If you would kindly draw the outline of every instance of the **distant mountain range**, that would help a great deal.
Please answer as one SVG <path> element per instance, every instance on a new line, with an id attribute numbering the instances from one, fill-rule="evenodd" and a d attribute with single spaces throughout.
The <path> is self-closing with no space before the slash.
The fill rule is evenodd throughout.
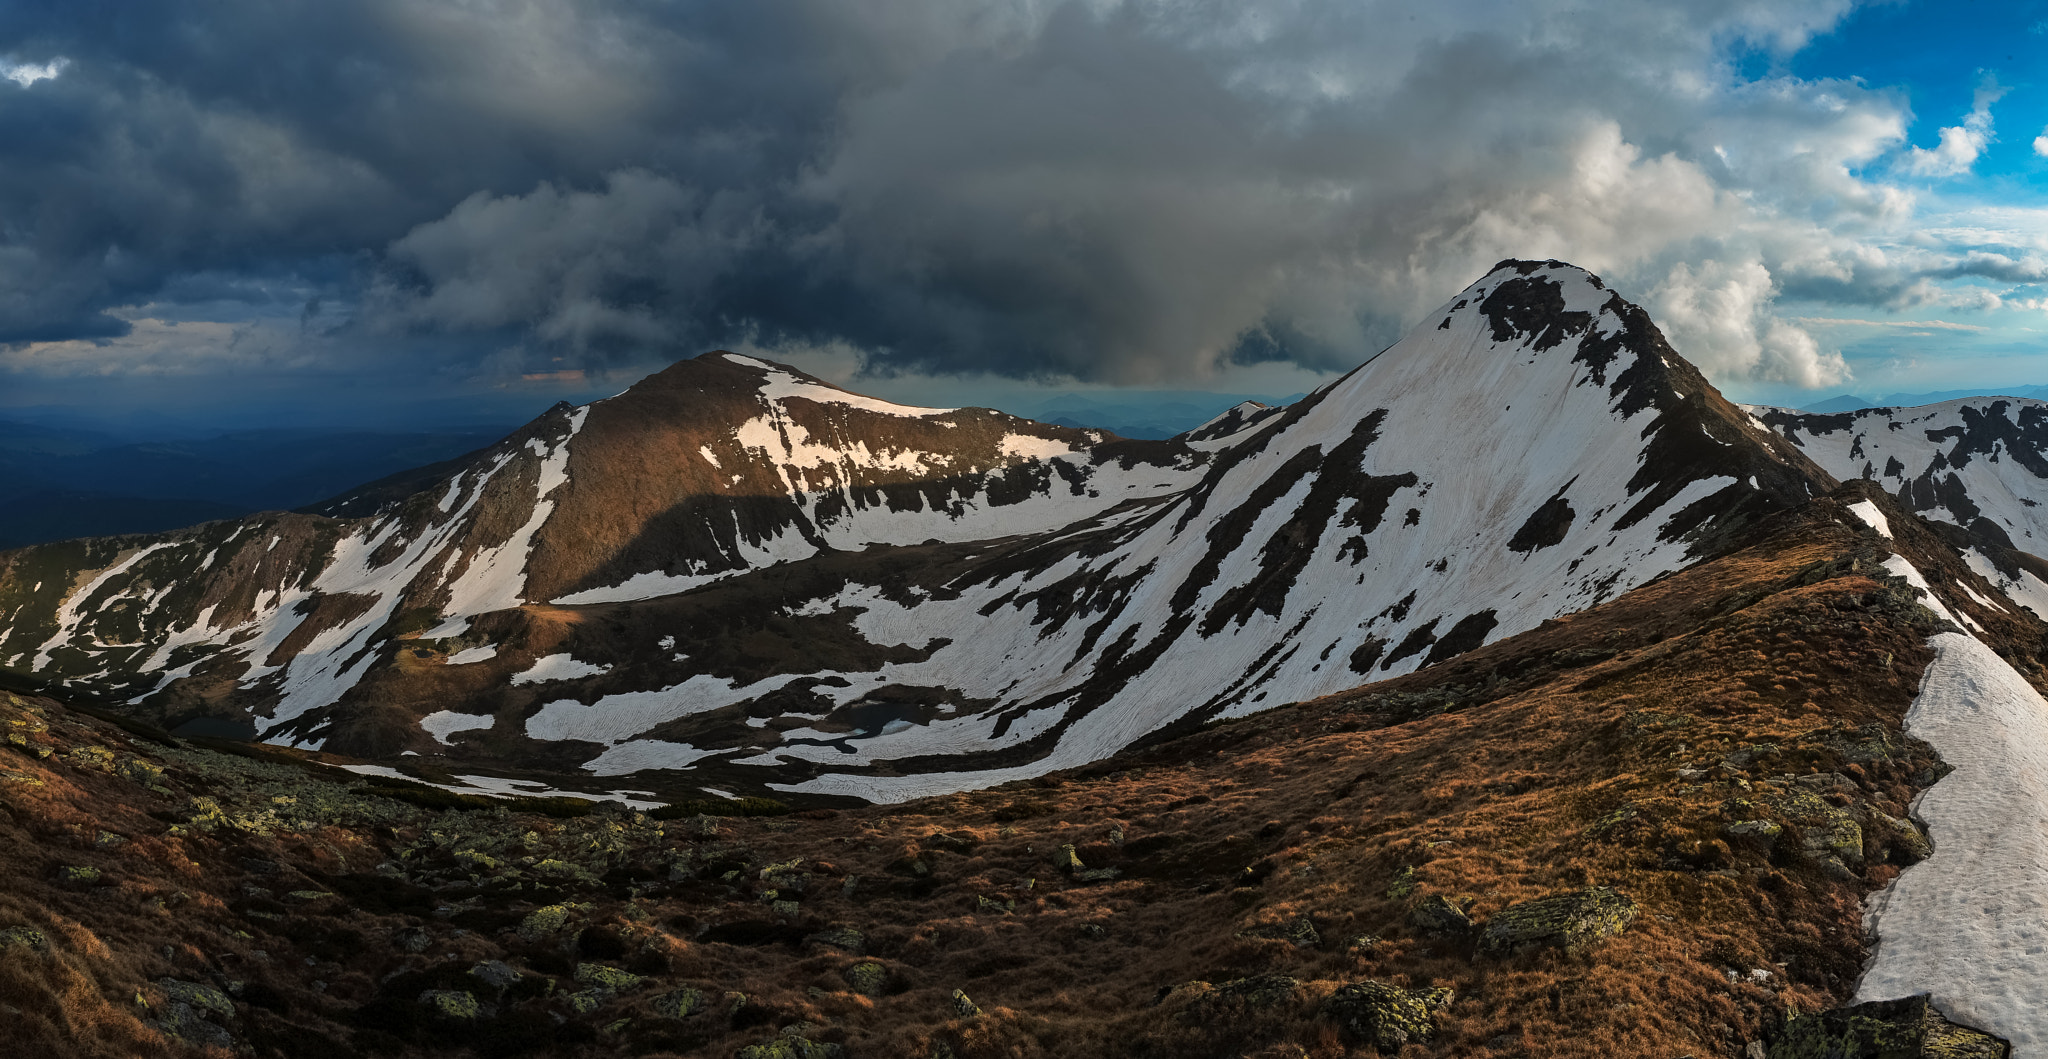
<path id="1" fill-rule="evenodd" d="M 1914 393 L 1894 393 L 1874 398 L 1845 394 L 1803 406 L 1798 410 L 1816 413 L 1832 413 L 1882 407 L 1903 408 L 1934 404 L 1961 399 L 1989 396 L 2015 397 L 2036 400 L 2048 399 L 2048 385 L 2011 388 L 1992 392 L 1982 388 Z"/>

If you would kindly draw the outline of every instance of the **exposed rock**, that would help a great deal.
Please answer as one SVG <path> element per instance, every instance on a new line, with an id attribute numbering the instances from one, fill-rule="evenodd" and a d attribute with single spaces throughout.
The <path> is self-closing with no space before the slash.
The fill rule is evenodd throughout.
<path id="1" fill-rule="evenodd" d="M 90 866 L 67 866 L 59 866 L 57 874 L 58 881 L 64 884 L 76 886 L 88 886 L 98 883 L 102 877 L 100 870 Z"/>
<path id="2" fill-rule="evenodd" d="M 1486 923 L 1479 938 L 1482 951 L 1504 955 L 1552 945 L 1573 955 L 1625 929 L 1637 913 L 1635 901 L 1608 887 L 1598 886 L 1510 905 L 1493 915 Z"/>
<path id="3" fill-rule="evenodd" d="M 187 1004 L 194 1008 L 231 1019 L 236 1014 L 233 1002 L 226 994 L 210 986 L 163 977 L 155 983 L 172 1001 Z"/>
<path id="4" fill-rule="evenodd" d="M 466 991 L 446 990 L 430 990 L 420 993 L 417 1002 L 428 1008 L 436 1017 L 453 1020 L 472 1020 L 480 1017 L 482 1013 L 481 1005 L 474 995 Z"/>
<path id="5" fill-rule="evenodd" d="M 392 936 L 393 942 L 400 950 L 413 954 L 424 953 L 432 942 L 431 934 L 423 928 L 415 926 L 408 926 L 395 931 Z"/>
<path id="6" fill-rule="evenodd" d="M 765 1043 L 747 1046 L 738 1050 L 735 1059 L 843 1059 L 844 1050 L 839 1044 L 815 1042 L 804 1038 L 784 1036 Z"/>
<path id="7" fill-rule="evenodd" d="M 1868 815 L 1870 819 L 1869 838 L 1873 840 L 1874 849 L 1865 850 L 1871 859 L 1903 866 L 1916 863 L 1932 855 L 1932 845 L 1925 833 L 1914 822 L 1871 809 Z"/>
<path id="8" fill-rule="evenodd" d="M 1766 848 L 1773 846 L 1785 829 L 1775 822 L 1764 820 L 1746 820 L 1728 824 L 1722 830 L 1730 838 Z"/>
<path id="9" fill-rule="evenodd" d="M 1766 1050 L 1768 1059 L 2007 1059 L 2011 1046 L 2000 1038 L 1950 1022 L 1933 1007 L 1927 994 L 1903 999 L 1866 1003 L 1831 1011 L 1792 1017 Z"/>
<path id="10" fill-rule="evenodd" d="M 954 989 L 951 996 L 951 1003 L 954 1014 L 959 1018 L 971 1018 L 978 1017 L 981 1013 L 981 1009 L 961 989 Z"/>
<path id="11" fill-rule="evenodd" d="M 888 977 L 886 969 L 880 964 L 872 961 L 856 964 L 842 972 L 842 977 L 854 992 L 868 996 L 881 996 L 886 986 Z"/>
<path id="12" fill-rule="evenodd" d="M 576 981 L 600 990 L 623 992 L 635 988 L 645 981 L 645 977 L 603 965 L 585 963 L 576 966 L 574 976 Z"/>
<path id="13" fill-rule="evenodd" d="M 705 1010 L 708 1006 L 708 1000 L 701 991 L 687 986 L 655 997 L 652 1004 L 654 1011 L 663 1017 L 674 1019 L 684 1019 Z"/>
<path id="14" fill-rule="evenodd" d="M 1461 934 L 1472 928 L 1472 922 L 1464 910 L 1439 893 L 1426 898 L 1409 912 L 1406 918 L 1407 924 L 1427 934 Z"/>
<path id="15" fill-rule="evenodd" d="M 500 960 L 489 960 L 475 964 L 468 972 L 470 976 L 477 979 L 489 988 L 499 991 L 509 988 L 522 980 L 523 976 L 508 964 Z"/>
<path id="16" fill-rule="evenodd" d="M 47 938 L 41 931 L 21 926 L 16 926 L 0 930 L 0 949 L 19 945 L 37 952 L 47 951 Z"/>
<path id="17" fill-rule="evenodd" d="M 1301 983 L 1290 976 L 1268 974 L 1227 981 L 1217 986 L 1215 996 L 1220 1001 L 1237 1003 L 1250 1008 L 1270 1008 L 1293 1000 Z"/>
<path id="18" fill-rule="evenodd" d="M 1435 1015 L 1454 998 L 1452 991 L 1445 988 L 1408 990 L 1376 981 L 1369 980 L 1341 987 L 1322 1004 L 1323 1013 L 1336 1021 L 1349 1037 L 1370 1044 L 1384 1052 L 1396 1051 L 1409 1042 L 1430 1040 L 1435 1034 Z"/>
<path id="19" fill-rule="evenodd" d="M 1416 891 L 1418 885 L 1413 866 L 1404 866 L 1396 874 L 1386 892 L 1388 898 L 1397 900 L 1405 898 L 1411 895 Z"/>
<path id="20" fill-rule="evenodd" d="M 1076 846 L 1072 844 L 1063 844 L 1054 858 L 1055 867 L 1062 871 L 1073 873 L 1086 870 L 1085 866 L 1078 856 Z"/>
<path id="21" fill-rule="evenodd" d="M 528 914 L 519 924 L 518 935 L 526 941 L 536 941 L 558 932 L 566 925 L 571 910 L 571 906 L 558 904 L 539 908 Z"/>
<path id="22" fill-rule="evenodd" d="M 1287 941 L 1299 947 L 1317 947 L 1322 939 L 1312 920 L 1307 916 L 1298 916 L 1283 923 L 1254 926 L 1239 932 L 1238 937 Z"/>
<path id="23" fill-rule="evenodd" d="M 806 943 L 835 948 L 857 955 L 863 953 L 866 939 L 862 932 L 849 926 L 834 926 L 818 932 L 805 938 Z"/>
<path id="24" fill-rule="evenodd" d="M 150 1024 L 165 1034 L 205 1046 L 220 1048 L 234 1048 L 235 1038 L 228 1030 L 207 1019 L 191 1005 L 181 1001 L 173 1001 L 166 1004 L 161 1014 Z"/>

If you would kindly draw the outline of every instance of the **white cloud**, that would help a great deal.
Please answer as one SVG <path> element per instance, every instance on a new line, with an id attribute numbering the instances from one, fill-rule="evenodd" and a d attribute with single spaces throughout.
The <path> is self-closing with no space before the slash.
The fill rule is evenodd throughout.
<path id="1" fill-rule="evenodd" d="M 1990 106 L 2009 91 L 1987 77 L 1975 93 L 1972 110 L 1959 125 L 1940 129 L 1938 145 L 1933 150 L 1910 146 L 1904 161 L 1905 170 L 1915 175 L 1927 177 L 1952 177 L 1967 173 L 1984 150 L 1995 138 Z M 2035 149 L 2042 152 L 2042 138 L 2036 138 Z"/>
<path id="2" fill-rule="evenodd" d="M 0 60 L 0 77 L 12 81 L 25 88 L 40 80 L 53 79 L 59 76 L 70 63 L 69 59 L 60 57 L 41 64 L 17 63 Z"/>

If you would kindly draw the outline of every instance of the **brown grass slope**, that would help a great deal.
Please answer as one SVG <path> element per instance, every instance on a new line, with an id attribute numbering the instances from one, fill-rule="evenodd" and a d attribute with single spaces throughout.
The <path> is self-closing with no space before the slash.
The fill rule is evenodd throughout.
<path id="1" fill-rule="evenodd" d="M 440 807 L 431 793 L 380 788 L 283 750 L 157 743 L 48 700 L 0 697 L 0 1016 L 21 1055 L 455 1056 L 459 1055 L 1334 1056 L 1374 1053 L 1323 1001 L 1360 981 L 1454 994 L 1397 1049 L 1405 1056 L 1729 1056 L 1773 1035 L 1785 1012 L 1826 1010 L 1848 997 L 1866 953 L 1859 902 L 1925 849 L 1906 817 L 1911 797 L 1941 774 L 1929 750 L 1900 733 L 1939 620 L 1878 566 L 1891 548 L 1842 512 L 1868 488 L 1855 484 L 1773 525 L 1760 543 L 1645 586 L 1605 605 L 1400 679 L 1188 733 L 1070 774 L 895 807 L 666 819 L 606 809 Z M 1599 884 L 1639 906 L 1627 930 L 1581 951 L 1484 952 L 1471 931 L 1431 932 L 1416 910 L 1451 906 L 1483 927 L 1515 902 Z M 1993 596 L 1938 540 L 1880 496 L 1905 551 L 2038 684 L 2039 624 L 1990 611 L 1944 586 L 1960 581 Z M 1858 825 L 1860 858 L 1832 839 L 1845 819 Z"/>

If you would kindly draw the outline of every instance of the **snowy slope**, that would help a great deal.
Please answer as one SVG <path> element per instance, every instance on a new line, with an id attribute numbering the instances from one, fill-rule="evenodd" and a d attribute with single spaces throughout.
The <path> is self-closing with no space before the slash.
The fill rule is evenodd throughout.
<path id="1" fill-rule="evenodd" d="M 1880 1000 L 1927 993 L 1949 1017 L 2009 1039 L 2015 1059 L 2048 1057 L 2048 967 L 2040 958 L 2048 937 L 2048 787 L 2048 703 L 2003 659 L 1972 635 L 1943 632 L 1930 640 L 1938 655 L 1922 677 L 1922 689 L 1906 718 L 1906 732 L 1929 742 L 1956 771 L 1940 780 L 1916 802 L 1915 813 L 1928 827 L 1935 851 L 1929 859 L 1908 869 L 1871 903 L 1869 925 L 1878 938 L 1877 952 L 1858 987 L 1857 1000 Z"/>
<path id="2" fill-rule="evenodd" d="M 1952 527 L 1951 542 L 1964 552 L 1973 569 L 1996 583 L 2010 598 L 2048 618 L 2048 538 L 2048 416 L 2048 403 L 2030 399 L 1976 397 L 1911 408 L 1872 408 L 1836 414 L 1812 414 L 1755 406 L 1748 410 L 1803 449 L 1806 454 L 1836 477 L 1873 479 L 1921 516 Z"/>
<path id="3" fill-rule="evenodd" d="M 394 663 L 399 636 L 420 633 L 460 666 L 496 657 L 496 645 L 472 626 L 479 617 L 548 602 L 603 603 L 671 593 L 831 551 L 1042 532 L 1187 486 L 1210 457 L 1174 443 L 1129 443 L 1096 432 L 1050 427 L 986 409 L 911 409 L 840 390 L 779 366 L 720 352 L 677 365 L 617 397 L 578 409 L 562 405 L 435 487 L 356 520 L 270 514 L 153 537 L 67 542 L 0 555 L 0 666 L 62 680 L 74 691 L 128 700 L 170 723 L 221 708 L 251 716 L 269 736 L 318 743 L 300 718 L 343 701 L 367 676 Z"/>
<path id="4" fill-rule="evenodd" d="M 1135 443 L 976 409 L 912 409 L 850 394 L 776 365 L 722 353 L 684 362 L 603 403 L 556 410 L 438 487 L 354 521 L 280 515 L 147 540 L 79 542 L 0 557 L 0 663 L 67 678 L 170 723 L 205 714 L 253 717 L 268 737 L 374 757 L 408 750 L 478 761 L 567 763 L 604 776 L 717 762 L 779 787 L 891 800 L 985 784 L 1097 759 L 1168 726 L 1245 713 L 1409 671 L 1601 601 L 1740 540 L 1749 527 L 1833 484 L 1792 446 L 1728 404 L 1666 344 L 1647 316 L 1583 271 L 1557 262 L 1505 262 L 1381 356 L 1288 409 L 1236 408 L 1193 439 Z"/>

